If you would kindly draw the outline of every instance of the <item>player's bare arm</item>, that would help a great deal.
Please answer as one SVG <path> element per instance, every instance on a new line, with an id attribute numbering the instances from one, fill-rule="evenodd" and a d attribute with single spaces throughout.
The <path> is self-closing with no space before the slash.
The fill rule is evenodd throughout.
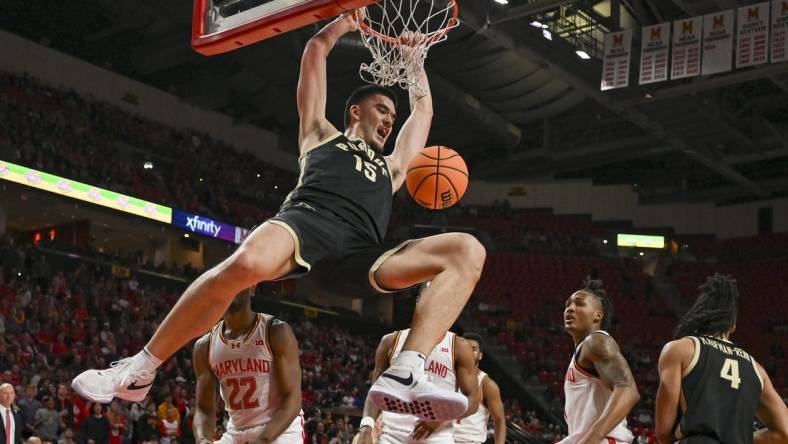
<path id="1" fill-rule="evenodd" d="M 392 174 L 392 186 L 394 191 L 398 190 L 405 181 L 405 175 L 409 163 L 426 145 L 431 125 L 433 114 L 432 99 L 427 76 L 423 67 L 418 67 L 416 72 L 419 88 L 411 87 L 409 91 L 410 115 L 403 125 L 398 135 L 393 153 L 387 159 Z"/>
<path id="2" fill-rule="evenodd" d="M 212 443 L 216 432 L 216 379 L 210 367 L 209 358 L 209 335 L 205 335 L 198 339 L 195 344 L 193 351 L 193 365 L 196 377 L 196 409 L 193 421 L 193 430 L 197 444 L 203 444 Z"/>
<path id="3" fill-rule="evenodd" d="M 778 393 L 775 389 L 767 373 L 760 364 L 756 364 L 756 370 L 760 375 L 763 382 L 763 388 L 757 412 L 757 417 L 767 427 L 754 433 L 753 438 L 753 444 L 774 444 L 781 443 L 783 444 L 788 442 L 788 409 Z"/>
<path id="4" fill-rule="evenodd" d="M 586 436 L 582 437 L 578 444 L 597 444 L 606 437 L 613 428 L 623 420 L 640 398 L 632 373 L 615 340 L 611 336 L 600 334 L 594 334 L 587 339 L 581 352 L 580 361 L 581 365 L 595 368 L 599 374 L 602 381 L 612 389 L 612 394 L 608 400 L 603 411 Z"/>
<path id="5" fill-rule="evenodd" d="M 481 394 L 479 389 L 477 368 L 472 349 L 467 340 L 457 337 L 455 340 L 455 371 L 457 378 L 457 383 L 460 390 L 468 399 L 468 408 L 461 418 L 467 417 L 475 413 L 478 409 Z"/>
<path id="6" fill-rule="evenodd" d="M 351 13 L 345 13 L 327 25 L 311 38 L 306 45 L 301 62 L 300 75 L 297 88 L 297 107 L 300 121 L 299 130 L 299 149 L 302 154 L 318 145 L 318 142 L 339 131 L 326 118 L 325 113 L 327 94 L 326 63 L 328 55 L 340 37 L 347 33 L 357 31 L 357 25 Z"/>
<path id="7" fill-rule="evenodd" d="M 468 399 L 468 410 L 462 415 L 460 419 L 467 417 L 475 413 L 479 406 L 481 394 L 479 388 L 476 363 L 470 344 L 464 338 L 456 337 L 454 353 L 455 367 L 458 388 Z M 427 439 L 443 422 L 426 421 L 420 420 L 417 424 L 412 435 L 413 439 Z"/>
<path id="8" fill-rule="evenodd" d="M 489 376 L 484 378 L 481 385 L 483 401 L 489 411 L 494 423 L 495 436 L 494 434 L 495 444 L 505 444 L 507 431 L 506 426 L 506 420 L 504 408 L 499 387 Z"/>
<path id="9" fill-rule="evenodd" d="M 683 373 L 691 361 L 695 346 L 692 340 L 688 338 L 682 338 L 666 344 L 661 352 L 658 365 L 660 380 L 656 401 L 655 412 L 655 430 L 657 439 L 660 444 L 666 444 L 674 442 L 676 438 L 676 432 L 681 392 L 681 385 Z"/>
<path id="10" fill-rule="evenodd" d="M 298 344 L 292 329 L 286 322 L 275 321 L 269 328 L 269 343 L 273 356 L 273 375 L 279 388 L 281 399 L 280 407 L 272 417 L 257 440 L 256 444 L 267 444 L 274 441 L 278 437 L 289 427 L 301 410 L 302 405 L 301 382 L 301 371 Z"/>
<path id="11" fill-rule="evenodd" d="M 373 371 L 371 380 L 374 381 L 389 367 L 390 363 L 389 359 L 394 345 L 394 341 L 396 337 L 396 333 L 391 333 L 384 336 L 376 349 L 375 360 L 375 366 Z M 379 410 L 368 396 L 365 401 L 363 412 L 363 418 L 371 418 L 374 422 L 380 414 L 380 408 Z M 372 444 L 372 432 L 374 425 L 363 426 L 359 427 L 358 444 Z"/>

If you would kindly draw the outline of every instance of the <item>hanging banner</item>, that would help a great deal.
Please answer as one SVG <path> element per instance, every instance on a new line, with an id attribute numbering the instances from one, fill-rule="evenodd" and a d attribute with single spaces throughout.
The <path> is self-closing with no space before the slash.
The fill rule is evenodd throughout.
<path id="1" fill-rule="evenodd" d="M 788 61 L 788 0 L 775 0 L 772 2 L 771 23 L 771 62 L 774 63 Z"/>
<path id="2" fill-rule="evenodd" d="M 728 10 L 710 14 L 704 16 L 703 29 L 703 45 L 702 68 L 702 75 L 708 75 L 732 70 L 732 43 L 734 28 L 734 10 Z"/>
<path id="3" fill-rule="evenodd" d="M 668 80 L 668 57 L 671 25 L 670 22 L 659 24 L 642 28 L 642 39 L 640 73 L 639 84 L 646 84 Z"/>
<path id="4" fill-rule="evenodd" d="M 676 79 L 701 75 L 701 46 L 703 17 L 695 17 L 688 19 L 673 21 L 673 44 L 672 55 L 671 78 Z"/>
<path id="5" fill-rule="evenodd" d="M 767 63 L 768 59 L 769 15 L 771 4 L 768 2 L 762 2 L 754 5 L 738 8 L 737 19 L 737 49 L 736 66 L 737 68 Z"/>
<path id="6" fill-rule="evenodd" d="M 601 90 L 606 90 L 627 87 L 629 80 L 629 70 L 631 54 L 631 46 L 632 30 L 607 33 L 604 38 L 605 52 L 604 57 Z"/>

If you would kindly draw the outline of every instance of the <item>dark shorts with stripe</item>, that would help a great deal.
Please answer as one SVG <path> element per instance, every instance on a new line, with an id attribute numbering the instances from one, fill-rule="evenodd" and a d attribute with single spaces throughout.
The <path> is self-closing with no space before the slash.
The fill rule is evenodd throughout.
<path id="1" fill-rule="evenodd" d="M 336 292 L 372 290 L 383 293 L 395 292 L 405 289 L 390 289 L 381 287 L 374 279 L 374 273 L 389 257 L 405 248 L 410 241 L 406 241 L 393 247 L 388 247 L 372 242 L 357 229 L 347 222 L 325 209 L 318 206 L 304 203 L 296 203 L 280 212 L 268 221 L 287 230 L 293 238 L 295 245 L 295 260 L 298 268 L 280 279 L 298 278 L 309 274 L 311 279 L 327 290 Z"/>

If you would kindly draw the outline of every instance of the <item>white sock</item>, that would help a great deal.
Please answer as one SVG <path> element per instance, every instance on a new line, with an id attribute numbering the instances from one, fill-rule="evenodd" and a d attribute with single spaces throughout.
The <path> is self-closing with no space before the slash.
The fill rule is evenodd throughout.
<path id="1" fill-rule="evenodd" d="M 402 351 L 395 359 L 391 366 L 400 366 L 405 367 L 412 370 L 423 371 L 426 363 L 426 357 L 422 354 L 418 352 L 414 351 Z"/>
<path id="2" fill-rule="evenodd" d="M 164 362 L 155 356 L 147 350 L 147 346 L 132 358 L 132 364 L 135 369 L 140 369 L 155 373 L 156 369 Z"/>

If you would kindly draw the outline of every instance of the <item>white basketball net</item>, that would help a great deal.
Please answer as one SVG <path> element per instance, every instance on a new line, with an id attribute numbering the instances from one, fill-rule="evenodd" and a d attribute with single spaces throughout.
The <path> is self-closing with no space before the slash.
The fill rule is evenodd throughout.
<path id="1" fill-rule="evenodd" d="M 418 86 L 418 74 L 423 68 L 427 53 L 430 47 L 447 39 L 448 31 L 460 24 L 456 18 L 457 0 L 381 0 L 364 8 L 364 17 L 361 21 L 356 14 L 363 42 L 373 55 L 370 64 L 362 63 L 359 70 L 361 78 L 367 82 L 387 86 L 397 85 L 406 90 L 415 87 L 419 95 L 424 95 L 424 90 Z"/>

